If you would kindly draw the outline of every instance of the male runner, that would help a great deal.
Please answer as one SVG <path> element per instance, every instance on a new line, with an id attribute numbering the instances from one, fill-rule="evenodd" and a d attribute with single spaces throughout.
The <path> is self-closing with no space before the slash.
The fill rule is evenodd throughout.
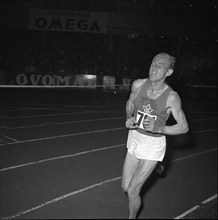
<path id="1" fill-rule="evenodd" d="M 166 147 L 166 139 L 165 135 L 173 135 L 182 134 L 188 132 L 188 124 L 184 113 L 181 106 L 181 101 L 179 95 L 170 86 L 166 84 L 165 79 L 173 73 L 175 62 L 175 58 L 166 53 L 160 53 L 155 56 L 152 61 L 149 72 L 149 78 L 135 80 L 132 85 L 132 90 L 126 105 L 126 126 L 129 130 L 127 144 L 127 152 L 123 167 L 122 186 L 123 190 L 127 193 L 129 201 L 129 219 L 135 219 L 141 204 L 140 191 L 143 185 L 157 165 L 158 161 L 162 161 L 165 155 Z M 166 126 L 166 122 L 171 113 L 177 123 L 170 126 Z"/>

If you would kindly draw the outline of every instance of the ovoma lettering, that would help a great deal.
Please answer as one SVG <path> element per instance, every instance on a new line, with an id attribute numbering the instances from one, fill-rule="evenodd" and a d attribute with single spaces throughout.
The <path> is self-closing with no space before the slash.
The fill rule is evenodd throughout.
<path id="1" fill-rule="evenodd" d="M 56 81 L 57 79 L 56 84 L 59 85 L 70 85 L 70 82 L 71 76 L 63 76 L 65 77 L 61 76 L 56 76 Z"/>
<path id="2" fill-rule="evenodd" d="M 37 85 L 70 85 L 71 76 L 67 76 L 53 75 L 39 75 L 31 74 L 30 76 L 25 74 L 18 74 L 16 77 L 16 83 L 20 85 L 28 85 L 26 84 Z M 56 80 L 56 84 L 55 82 Z"/>

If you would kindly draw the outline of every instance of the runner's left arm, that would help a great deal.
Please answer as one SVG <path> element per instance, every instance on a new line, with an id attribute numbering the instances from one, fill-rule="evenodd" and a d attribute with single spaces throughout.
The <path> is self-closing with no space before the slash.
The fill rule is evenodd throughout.
<path id="1" fill-rule="evenodd" d="M 171 112 L 176 122 L 174 125 L 157 126 L 159 125 L 155 124 L 155 121 L 151 119 L 152 120 L 147 121 L 144 123 L 147 130 L 154 133 L 159 133 L 169 135 L 176 135 L 186 133 L 188 132 L 189 128 L 185 115 L 181 106 L 181 100 L 177 92 L 173 91 L 169 96 L 167 103 L 168 108 L 167 110 L 169 114 Z"/>

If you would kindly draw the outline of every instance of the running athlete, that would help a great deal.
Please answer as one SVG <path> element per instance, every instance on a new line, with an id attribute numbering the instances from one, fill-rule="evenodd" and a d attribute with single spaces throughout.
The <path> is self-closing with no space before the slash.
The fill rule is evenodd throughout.
<path id="1" fill-rule="evenodd" d="M 158 162 L 162 161 L 165 155 L 166 147 L 166 135 L 173 135 L 182 134 L 188 132 L 188 124 L 184 113 L 181 106 L 181 100 L 177 92 L 172 89 L 165 81 L 166 77 L 170 76 L 173 72 L 175 62 L 175 58 L 166 53 L 160 53 L 155 56 L 152 61 L 149 72 L 149 78 L 145 79 L 138 79 L 133 82 L 131 90 L 131 93 L 126 105 L 126 126 L 129 130 L 127 142 L 127 151 L 123 167 L 122 184 L 123 191 L 127 193 L 129 201 L 129 219 L 133 219 L 137 218 L 137 214 L 141 204 L 140 192 L 143 185 L 155 168 Z M 174 125 L 166 126 L 166 122 L 171 113 L 176 122 Z"/>

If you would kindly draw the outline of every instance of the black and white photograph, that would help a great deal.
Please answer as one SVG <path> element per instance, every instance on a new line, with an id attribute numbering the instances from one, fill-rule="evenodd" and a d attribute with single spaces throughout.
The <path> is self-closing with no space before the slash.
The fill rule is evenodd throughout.
<path id="1" fill-rule="evenodd" d="M 19 219 L 217 219 L 217 109 L 218 41 L 217 26 L 218 2 L 214 0 L 1 0 L 0 5 L 1 10 L 0 41 L 0 202 L 0 220 Z"/>

